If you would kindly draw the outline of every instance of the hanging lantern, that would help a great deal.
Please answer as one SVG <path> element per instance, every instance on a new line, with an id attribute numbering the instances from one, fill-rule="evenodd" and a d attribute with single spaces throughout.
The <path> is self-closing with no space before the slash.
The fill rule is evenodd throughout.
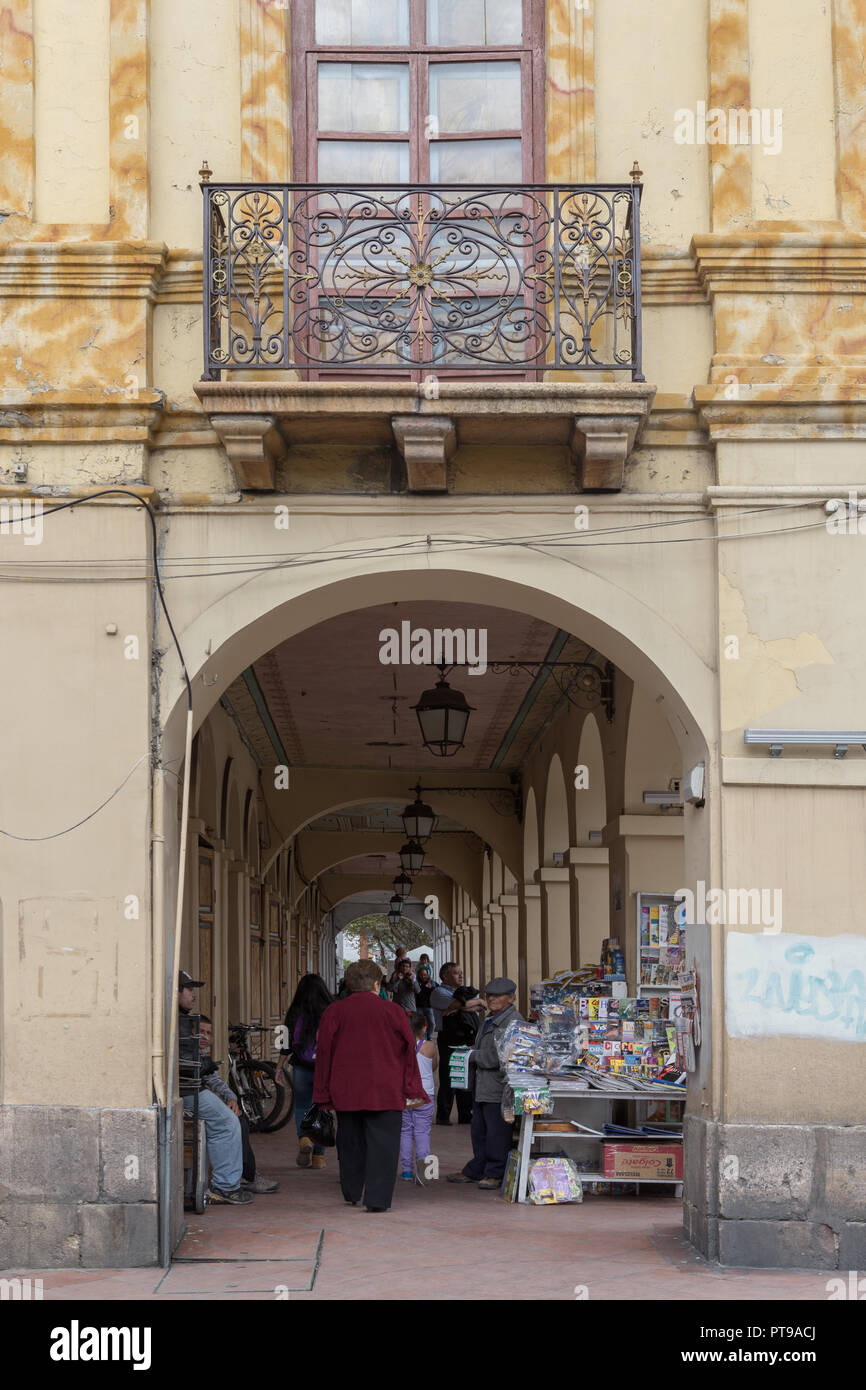
<path id="1" fill-rule="evenodd" d="M 409 840 L 420 842 L 429 838 L 433 831 L 436 819 L 433 809 L 421 800 L 421 789 L 420 784 L 415 788 L 416 794 L 416 800 L 403 810 L 402 819 L 405 833 Z"/>
<path id="2" fill-rule="evenodd" d="M 394 879 L 393 884 L 395 896 L 399 899 L 401 903 L 406 901 L 410 895 L 412 887 L 412 880 L 406 873 L 402 873 Z"/>
<path id="3" fill-rule="evenodd" d="M 390 898 L 388 916 L 389 925 L 393 927 L 398 926 L 402 918 L 402 901 L 396 894 Z"/>
<path id="4" fill-rule="evenodd" d="M 413 707 L 417 715 L 424 745 L 430 752 L 442 757 L 454 756 L 463 746 L 469 716 L 473 708 L 469 706 L 462 692 L 452 689 L 442 675 L 434 688 L 424 691 L 417 705 Z"/>
<path id="5" fill-rule="evenodd" d="M 399 853 L 401 868 L 407 875 L 414 876 L 421 872 L 425 856 L 425 851 L 419 842 L 415 840 L 409 840 L 401 849 Z"/>

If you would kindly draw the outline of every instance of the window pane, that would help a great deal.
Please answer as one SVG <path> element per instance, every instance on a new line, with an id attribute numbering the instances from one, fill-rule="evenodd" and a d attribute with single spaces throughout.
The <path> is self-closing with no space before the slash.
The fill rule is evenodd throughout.
<path id="1" fill-rule="evenodd" d="M 342 141 L 319 140 L 318 145 L 318 181 L 324 183 L 377 183 L 389 181 L 404 183 L 409 182 L 409 145 L 400 142 Z"/>
<path id="2" fill-rule="evenodd" d="M 433 45 L 457 47 L 494 44 L 501 45 L 521 43 L 522 37 L 522 0 L 427 0 L 427 42 Z"/>
<path id="3" fill-rule="evenodd" d="M 498 183 L 519 183 L 522 179 L 522 145 L 519 139 L 495 140 L 435 141 L 430 144 L 432 182 L 440 183 L 479 184 Z"/>
<path id="4" fill-rule="evenodd" d="M 409 0 L 317 0 L 316 7 L 316 44 L 349 46 L 367 45 L 384 46 L 409 44 Z"/>
<path id="5" fill-rule="evenodd" d="M 320 130 L 378 132 L 407 131 L 409 123 L 409 68 L 405 64 L 320 63 L 318 67 L 318 125 Z"/>
<path id="6" fill-rule="evenodd" d="M 430 113 L 435 129 L 444 132 L 521 129 L 521 68 L 519 62 L 483 62 L 479 63 L 431 63 L 429 71 L 430 93 Z"/>

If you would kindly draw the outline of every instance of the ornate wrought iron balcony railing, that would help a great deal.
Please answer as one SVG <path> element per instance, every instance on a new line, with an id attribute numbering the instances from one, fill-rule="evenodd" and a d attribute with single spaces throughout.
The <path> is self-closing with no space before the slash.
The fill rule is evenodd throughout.
<path id="1" fill-rule="evenodd" d="M 640 300 L 640 171 L 630 184 L 573 186 L 505 185 L 480 188 L 415 184 L 402 187 L 274 184 L 204 184 L 204 313 L 205 379 L 218 379 L 224 370 L 294 370 L 307 379 L 330 375 L 433 373 L 537 377 L 546 371 L 591 372 L 621 370 L 642 382 Z"/>

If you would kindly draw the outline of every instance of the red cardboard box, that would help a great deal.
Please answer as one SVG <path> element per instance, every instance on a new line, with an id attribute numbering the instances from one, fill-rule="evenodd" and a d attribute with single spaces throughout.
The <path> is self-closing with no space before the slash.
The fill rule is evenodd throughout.
<path id="1" fill-rule="evenodd" d="M 682 1144 L 606 1143 L 604 1147 L 603 1173 L 605 1177 L 616 1178 L 625 1181 L 631 1179 L 656 1180 L 665 1179 L 682 1180 L 683 1158 Z"/>

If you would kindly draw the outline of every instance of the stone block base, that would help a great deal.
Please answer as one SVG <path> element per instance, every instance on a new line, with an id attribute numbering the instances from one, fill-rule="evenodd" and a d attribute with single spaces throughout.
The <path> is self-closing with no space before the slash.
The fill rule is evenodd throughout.
<path id="1" fill-rule="evenodd" d="M 0 1105 L 0 1269 L 148 1266 L 158 1264 L 157 1173 L 157 1113 L 154 1107 L 135 1109 Z"/>
<path id="2" fill-rule="evenodd" d="M 747 1124 L 726 1124 L 689 1116 L 685 1117 L 684 1226 L 688 1238 L 705 1257 L 727 1266 L 840 1270 L 861 1268 L 866 1254 L 866 1126 Z"/>

